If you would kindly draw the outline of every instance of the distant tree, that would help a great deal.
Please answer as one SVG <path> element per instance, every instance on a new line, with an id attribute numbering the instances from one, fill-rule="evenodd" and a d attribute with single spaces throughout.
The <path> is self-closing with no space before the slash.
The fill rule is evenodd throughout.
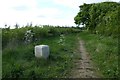
<path id="1" fill-rule="evenodd" d="M 17 30 L 19 27 L 19 26 L 16 22 L 15 27 Z"/>
<path id="2" fill-rule="evenodd" d="M 81 25 L 87 25 L 85 26 L 89 25 L 89 18 L 90 20 L 89 10 L 91 6 L 91 4 L 88 4 L 84 3 L 83 5 L 79 6 L 80 10 L 76 16 L 75 15 L 74 21 L 75 19 L 75 25 L 76 23 L 78 27 Z"/>
<path id="3" fill-rule="evenodd" d="M 30 26 L 28 22 L 25 27 L 29 27 Z"/>
<path id="4" fill-rule="evenodd" d="M 10 31 L 10 26 L 8 28 Z"/>
<path id="5" fill-rule="evenodd" d="M 5 28 L 7 28 L 7 24 L 5 24 Z"/>
<path id="6" fill-rule="evenodd" d="M 9 31 L 10 30 L 10 26 L 5 28 L 7 29 L 5 30 Z"/>
<path id="7" fill-rule="evenodd" d="M 32 25 L 32 21 L 30 24 L 30 27 L 32 27 L 33 23 Z"/>

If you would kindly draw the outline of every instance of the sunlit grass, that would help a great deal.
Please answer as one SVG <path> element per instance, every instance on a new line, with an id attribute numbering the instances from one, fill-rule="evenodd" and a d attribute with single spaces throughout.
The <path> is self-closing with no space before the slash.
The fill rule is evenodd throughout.
<path id="1" fill-rule="evenodd" d="M 96 67 L 97 65 L 98 71 L 100 71 L 103 75 L 103 76 L 108 78 L 109 77 L 117 77 L 119 76 L 118 72 L 119 74 L 118 69 L 118 40 L 117 38 L 113 38 L 110 36 L 102 36 L 94 34 L 86 33 L 88 32 L 84 32 L 79 35 L 83 40 L 84 40 L 86 44 L 85 45 L 87 49 L 87 50 L 90 54 L 92 58 L 95 63 Z"/>
<path id="2" fill-rule="evenodd" d="M 60 39 L 60 36 L 55 37 L 51 37 L 35 42 L 37 43 L 32 43 L 28 45 L 24 45 L 22 44 L 16 47 L 17 48 L 7 47 L 7 48 L 3 50 L 3 74 L 3 78 L 36 78 L 48 78 L 53 77 L 51 78 L 60 77 L 66 77 L 68 76 L 71 69 L 73 67 L 73 53 L 75 50 L 77 37 L 76 35 L 78 34 L 72 34 L 68 35 L 65 35 L 64 41 L 65 41 L 64 45 L 59 45 L 58 43 Z M 44 44 L 49 45 L 50 49 L 50 55 L 48 59 L 47 60 L 41 59 L 39 59 L 35 58 L 34 53 L 34 46 L 37 45 L 41 45 L 39 44 Z"/>

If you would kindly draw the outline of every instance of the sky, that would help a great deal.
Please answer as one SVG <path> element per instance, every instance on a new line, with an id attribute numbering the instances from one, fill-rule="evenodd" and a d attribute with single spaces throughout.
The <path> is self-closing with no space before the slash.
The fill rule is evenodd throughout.
<path id="1" fill-rule="evenodd" d="M 75 26 L 74 22 L 74 18 L 77 14 L 79 11 L 79 6 L 83 4 L 84 3 L 94 3 L 107 1 L 109 0 L 0 0 L 0 28 L 3 27 L 5 27 L 5 24 L 10 25 L 12 29 L 16 23 L 20 26 L 26 25 L 27 23 L 31 23 L 31 21 L 33 25 L 51 25 L 58 26 L 56 25 L 65 26 Z M 117 2 L 120 0 L 113 0 L 111 1 Z"/>

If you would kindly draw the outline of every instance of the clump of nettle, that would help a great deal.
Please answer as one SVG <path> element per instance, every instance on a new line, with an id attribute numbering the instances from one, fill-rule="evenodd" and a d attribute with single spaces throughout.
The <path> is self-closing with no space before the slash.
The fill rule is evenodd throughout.
<path id="1" fill-rule="evenodd" d="M 65 44 L 65 37 L 62 33 L 60 36 L 59 42 L 58 40 L 58 44 L 64 46 Z"/>
<path id="2" fill-rule="evenodd" d="M 35 33 L 34 33 L 30 30 L 28 30 L 25 32 L 24 39 L 25 44 L 28 44 L 32 42 L 33 41 L 33 37 Z"/>

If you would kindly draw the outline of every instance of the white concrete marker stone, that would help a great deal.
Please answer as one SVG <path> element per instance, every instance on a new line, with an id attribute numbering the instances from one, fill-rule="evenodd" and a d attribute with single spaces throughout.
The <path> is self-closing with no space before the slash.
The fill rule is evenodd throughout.
<path id="1" fill-rule="evenodd" d="M 39 58 L 43 58 L 47 59 L 49 55 L 49 46 L 47 45 L 38 45 L 36 46 L 35 47 L 35 57 Z"/>

